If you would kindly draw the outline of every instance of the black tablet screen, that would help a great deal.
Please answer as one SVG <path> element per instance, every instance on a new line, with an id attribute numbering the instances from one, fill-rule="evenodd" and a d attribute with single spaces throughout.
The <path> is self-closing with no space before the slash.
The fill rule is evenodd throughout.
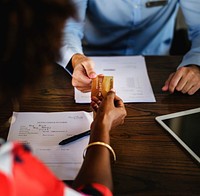
<path id="1" fill-rule="evenodd" d="M 195 113 L 172 118 L 163 120 L 164 123 L 181 139 L 196 155 L 200 157 L 200 111 L 199 113 Z"/>

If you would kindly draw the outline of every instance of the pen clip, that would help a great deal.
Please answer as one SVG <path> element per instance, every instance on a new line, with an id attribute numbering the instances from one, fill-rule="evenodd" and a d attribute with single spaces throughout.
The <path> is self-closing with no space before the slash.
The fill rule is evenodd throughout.
<path id="1" fill-rule="evenodd" d="M 158 0 L 156 1 L 150 1 L 146 2 L 146 6 L 147 8 L 159 6 L 165 6 L 168 2 L 168 0 Z"/>

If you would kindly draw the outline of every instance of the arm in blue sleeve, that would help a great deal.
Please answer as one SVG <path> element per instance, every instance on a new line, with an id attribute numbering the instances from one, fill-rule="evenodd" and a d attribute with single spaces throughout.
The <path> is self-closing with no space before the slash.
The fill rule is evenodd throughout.
<path id="1" fill-rule="evenodd" d="M 57 63 L 66 69 L 67 69 L 68 63 L 70 67 L 70 60 L 72 56 L 76 53 L 83 53 L 82 50 L 82 44 L 81 42 L 84 35 L 83 34 L 84 25 L 86 9 L 87 5 L 87 0 L 73 0 L 76 7 L 78 20 L 73 19 L 67 20 L 64 27 L 62 45 L 60 50 L 60 54 L 61 58 L 60 59 Z M 72 71 L 70 70 L 66 70 L 70 72 Z"/>
<path id="2" fill-rule="evenodd" d="M 194 64 L 200 66 L 200 4 L 199 0 L 194 0 L 190 1 L 180 0 L 180 5 L 184 15 L 185 19 L 185 21 L 188 27 L 188 31 L 189 39 L 191 40 L 192 44 L 191 48 L 186 54 L 183 58 L 183 59 L 179 67 Z"/>

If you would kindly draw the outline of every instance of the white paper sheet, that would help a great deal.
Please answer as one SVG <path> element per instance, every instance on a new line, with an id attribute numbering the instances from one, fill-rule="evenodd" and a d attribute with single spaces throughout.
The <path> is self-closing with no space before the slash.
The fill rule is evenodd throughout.
<path id="1" fill-rule="evenodd" d="M 58 145 L 59 142 L 67 138 L 85 131 L 90 129 L 90 125 L 93 119 L 93 114 L 82 111 L 77 112 L 61 112 L 43 113 L 17 112 L 13 112 L 12 120 L 7 140 L 10 141 L 18 141 L 28 143 L 31 147 L 35 155 L 41 160 L 54 172 L 56 176 L 62 180 L 73 180 L 77 174 L 80 168 L 83 161 L 83 150 L 87 145 L 89 141 L 89 136 L 80 139 L 68 144 L 62 146 Z"/>
<path id="2" fill-rule="evenodd" d="M 91 57 L 95 63 L 95 70 L 97 74 L 103 74 L 109 76 L 114 76 L 114 88 L 118 96 L 122 98 L 125 103 L 136 102 L 156 102 L 147 72 L 145 60 L 143 56 L 109 56 L 107 57 Z M 74 94 L 76 103 L 90 103 L 91 101 L 90 97 L 92 93 L 82 93 L 75 88 Z"/>

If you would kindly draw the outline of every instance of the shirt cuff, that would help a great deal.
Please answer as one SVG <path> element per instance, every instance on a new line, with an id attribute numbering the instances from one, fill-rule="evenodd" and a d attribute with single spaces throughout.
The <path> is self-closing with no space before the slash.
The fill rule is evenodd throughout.
<path id="1" fill-rule="evenodd" d="M 178 67 L 177 69 L 184 66 L 191 65 L 195 65 L 200 66 L 200 57 L 199 53 L 194 53 L 190 54 L 192 53 L 187 53 L 183 58 L 182 62 L 181 63 Z"/>

